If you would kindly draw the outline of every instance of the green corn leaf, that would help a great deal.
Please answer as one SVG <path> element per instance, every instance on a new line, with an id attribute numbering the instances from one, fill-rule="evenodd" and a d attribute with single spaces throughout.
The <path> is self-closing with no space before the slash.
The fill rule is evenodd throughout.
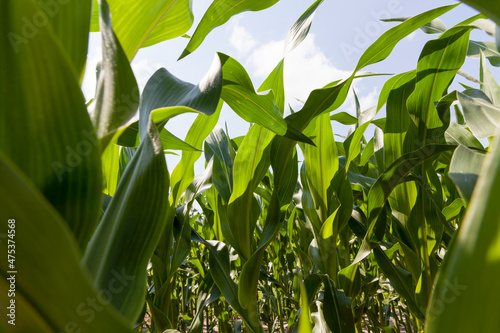
<path id="1" fill-rule="evenodd" d="M 384 151 L 385 165 L 390 165 L 402 155 L 405 151 L 404 143 L 411 121 L 407 107 L 406 102 L 413 91 L 415 87 L 416 71 L 411 71 L 396 76 L 387 81 L 384 87 L 379 100 L 379 109 L 383 103 L 384 95 L 387 102 L 386 106 L 387 120 L 384 129 Z M 393 194 L 389 198 L 389 203 L 393 209 L 404 214 L 405 216 L 409 216 L 411 209 L 416 198 L 416 188 L 414 184 L 406 183 L 397 186 L 394 190 Z"/>
<path id="2" fill-rule="evenodd" d="M 351 265 L 340 270 L 338 274 L 339 288 L 344 290 L 346 296 L 353 298 L 358 296 L 361 291 L 361 277 L 359 271 L 359 264 L 354 264 L 356 265 Z"/>
<path id="3" fill-rule="evenodd" d="M 306 38 L 313 20 L 315 12 L 323 0 L 317 0 L 303 13 L 290 29 L 285 41 L 285 49 L 284 54 L 285 56 L 294 49 Z"/>
<path id="4" fill-rule="evenodd" d="M 322 201 L 322 205 L 328 210 L 329 205 L 327 192 L 331 182 L 339 166 L 336 146 L 333 135 L 333 131 L 329 115 L 326 113 L 316 118 L 314 137 L 313 141 L 316 146 L 308 145 L 305 146 L 304 157 L 306 169 L 306 174 L 309 180 L 309 186 L 313 192 L 314 200 L 318 203 Z M 326 218 L 327 211 L 322 213 L 326 215 L 322 218 Z"/>
<path id="5" fill-rule="evenodd" d="M 485 158 L 485 155 L 473 151 L 461 145 L 456 150 L 451 161 L 450 168 L 448 175 L 455 183 L 463 199 L 468 203 L 471 197 L 478 178 L 480 170 Z"/>
<path id="6" fill-rule="evenodd" d="M 497 6 L 497 2 L 491 2 L 487 0 L 465 0 L 464 3 L 468 4 L 489 17 L 499 25 L 500 25 L 500 12 Z"/>
<path id="7" fill-rule="evenodd" d="M 149 46 L 165 40 L 181 36 L 188 31 L 193 22 L 193 17 L 190 0 L 160 0 L 162 1 L 148 0 L 138 2 L 131 0 L 108 0 L 113 18 L 113 24 L 115 32 L 122 45 L 123 49 L 129 60 L 132 60 L 137 52 L 142 47 Z M 92 16 L 91 32 L 99 31 L 98 18 L 99 15 L 95 0 Z"/>
<path id="8" fill-rule="evenodd" d="M 274 102 L 274 95 L 272 90 L 265 94 L 257 94 L 249 77 L 243 66 L 234 59 L 223 54 L 218 54 L 222 62 L 223 70 L 224 84 L 222 94 L 222 98 L 240 117 L 249 122 L 259 124 L 280 135 L 285 135 L 287 131 L 287 125 L 282 116 L 280 111 Z"/>
<path id="9" fill-rule="evenodd" d="M 165 332 L 168 331 L 167 329 L 163 330 L 164 327 L 172 327 L 172 324 L 170 320 L 167 315 L 162 312 L 154 303 L 148 296 L 146 299 L 151 315 L 151 317 L 154 322 L 155 326 L 161 329 Z"/>
<path id="10" fill-rule="evenodd" d="M 298 158 L 296 150 L 294 146 L 291 150 L 288 150 L 286 145 L 283 145 L 284 141 L 291 141 L 281 137 L 275 137 L 271 147 L 271 164 L 274 174 L 274 189 L 277 193 L 279 200 L 280 207 L 289 204 L 292 199 L 294 193 L 297 186 L 298 172 Z"/>
<path id="11" fill-rule="evenodd" d="M 205 142 L 205 158 L 208 162 L 213 156 L 214 169 L 212 177 L 214 185 L 219 193 L 226 203 L 229 203 L 233 187 L 233 168 L 234 154 L 229 139 L 225 133 L 220 127 L 216 127 L 210 134 Z"/>
<path id="12" fill-rule="evenodd" d="M 352 125 L 357 124 L 358 120 L 357 118 L 351 115 L 346 112 L 338 112 L 331 116 L 330 119 L 338 122 L 344 125 Z"/>
<path id="13" fill-rule="evenodd" d="M 205 13 L 179 59 L 181 59 L 193 52 L 198 48 L 206 37 L 212 30 L 228 21 L 233 16 L 246 11 L 259 11 L 270 7 L 277 3 L 280 0 L 214 0 Z"/>
<path id="14" fill-rule="evenodd" d="M 270 166 L 270 153 L 272 140 L 275 134 L 259 125 L 254 125 L 247 134 L 242 142 L 235 159 L 234 164 L 233 182 L 234 186 L 232 194 L 229 201 L 228 212 L 228 218 L 232 233 L 239 243 L 235 244 L 230 244 L 237 249 L 244 260 L 248 260 L 251 256 L 253 252 L 254 233 L 253 233 L 257 219 L 259 215 L 259 207 L 253 193 Z"/>
<path id="15" fill-rule="evenodd" d="M 72 64 L 75 72 L 80 81 L 83 79 L 87 57 L 88 42 L 89 34 L 89 21 L 91 17 L 91 9 L 92 3 L 88 0 L 78 0 L 76 1 L 42 1 L 38 2 L 40 13 L 45 13 L 48 17 L 50 24 L 55 35 L 59 40 Z M 12 40 L 13 44 L 24 43 L 29 42 L 29 36 L 25 35 L 19 39 L 16 38 Z M 32 24 L 29 28 L 35 35 L 37 27 Z M 27 41 L 24 37 L 28 37 Z"/>
<path id="16" fill-rule="evenodd" d="M 265 250 L 278 233 L 281 225 L 280 222 L 280 212 L 279 201 L 277 195 L 273 195 L 269 204 L 269 205 L 263 231 L 257 248 L 250 258 L 243 266 L 240 278 L 240 282 L 238 288 L 238 298 L 243 308 L 248 309 L 250 313 L 257 310 L 257 292 L 258 282 L 260 275 L 260 269 Z"/>
<path id="17" fill-rule="evenodd" d="M 38 33 L 26 43 L 16 44 L 11 40 L 15 35 L 22 36 L 24 21 L 20 18 L 27 17 L 31 18 L 42 10 L 33 2 L 26 0 L 4 2 L 5 14 L 12 19 L 2 20 L 0 32 L 4 37 L 0 43 L 0 65 L 3 69 L 0 74 L 0 150 L 5 154 L 30 178 L 67 222 L 74 234 L 80 247 L 84 249 L 98 221 L 101 198 L 102 182 L 98 143 L 85 105 L 85 101 L 79 85 L 80 73 L 76 73 L 74 64 L 69 61 L 68 55 L 49 25 L 43 29 L 38 29 Z M 68 10 L 77 4 L 73 1 Z M 67 29 L 72 30 L 71 23 Z"/>
<path id="18" fill-rule="evenodd" d="M 310 312 L 307 291 L 304 283 L 301 278 L 299 278 L 301 307 L 298 325 L 298 332 L 313 333 L 312 328 L 310 316 Z"/>
<path id="19" fill-rule="evenodd" d="M 431 34 L 442 33 L 447 30 L 447 28 L 445 24 L 442 20 L 438 19 L 434 19 L 420 28 L 424 33 Z M 386 22 L 403 22 L 411 18 L 412 17 L 396 17 L 392 18 L 386 19 L 381 19 L 381 21 Z"/>
<path id="20" fill-rule="evenodd" d="M 367 66 L 381 61 L 388 57 L 398 42 L 402 39 L 410 34 L 414 31 L 454 8 L 459 4 L 436 8 L 418 15 L 407 20 L 395 27 L 388 30 L 372 44 L 368 48 L 363 54 L 359 60 L 355 70 L 356 72 Z"/>
<path id="21" fill-rule="evenodd" d="M 438 39 L 429 41 L 425 46 L 418 61 L 415 89 L 407 101 L 407 106 L 409 114 L 415 124 L 418 128 L 418 134 L 416 138 L 409 136 L 407 138 L 408 144 L 419 147 L 428 143 L 440 143 L 442 135 L 447 125 L 439 114 L 434 102 L 439 100 L 463 64 L 465 59 L 471 27 L 456 27 L 448 30 L 442 35 Z"/>
<path id="22" fill-rule="evenodd" d="M 238 299 L 238 285 L 231 279 L 230 272 L 230 266 L 229 253 L 228 249 L 224 243 L 216 241 L 207 241 L 193 230 L 192 229 L 191 240 L 204 244 L 210 252 L 209 260 L 211 269 L 211 274 L 215 283 L 230 305 L 234 308 L 247 324 L 252 332 L 257 333 L 263 333 L 264 331 L 258 317 L 250 316 L 247 310 L 242 307 Z"/>
<path id="23" fill-rule="evenodd" d="M 158 132 L 150 116 L 143 111 L 140 121 L 145 122 L 144 117 L 150 118 L 147 132 L 141 132 L 141 143 L 121 178 L 115 194 L 94 234 L 84 255 L 83 262 L 94 279 L 94 286 L 98 289 L 103 288 L 113 277 L 113 272 L 120 271 L 134 278 L 129 284 L 113 297 L 111 303 L 132 325 L 141 312 L 146 291 L 144 287 L 146 283 L 146 268 L 155 248 L 165 224 L 167 206 L 165 201 L 168 196 L 169 177 Z M 139 204 L 140 210 L 135 206 Z"/>
<path id="24" fill-rule="evenodd" d="M 382 249 L 378 247 L 373 250 L 377 263 L 383 272 L 391 282 L 391 284 L 394 288 L 406 301 L 413 315 L 420 320 L 424 320 L 425 317 L 423 309 L 419 308 L 416 302 L 415 295 L 413 288 L 412 278 L 409 272 L 405 271 L 400 267 L 394 265 L 387 256 Z"/>
<path id="25" fill-rule="evenodd" d="M 384 141 L 385 163 L 389 165 L 403 154 L 404 144 L 404 140 L 409 127 L 410 117 L 406 105 L 406 101 L 413 91 L 415 86 L 415 71 L 411 71 L 396 76 L 387 81 L 383 88 L 379 102 L 380 109 L 385 91 L 387 91 L 386 106 L 387 120 L 384 129 Z"/>
<path id="26" fill-rule="evenodd" d="M 166 110 L 159 111 L 152 115 L 155 122 L 167 121 L 169 117 L 187 112 L 198 112 L 207 115 L 213 114 L 217 109 L 222 89 L 222 73 L 220 57 L 215 57 L 211 67 L 202 80 L 196 85 L 183 81 L 179 79 L 163 68 L 158 70 L 148 81 L 141 97 L 140 112 L 144 112 L 148 113 L 156 109 L 163 108 Z M 139 126 L 142 133 L 147 122 Z M 174 107 L 174 109 L 166 109 Z"/>
<path id="27" fill-rule="evenodd" d="M 205 277 L 201 283 L 197 296 L 196 307 L 197 310 L 189 329 L 188 333 L 202 333 L 204 324 L 204 311 L 208 304 L 212 303 L 219 298 L 221 294 L 219 290 L 215 284 L 211 274 L 210 274 Z"/>
<path id="28" fill-rule="evenodd" d="M 500 53 L 497 48 L 495 42 L 485 41 L 478 41 L 470 40 L 469 47 L 467 55 L 472 58 L 480 58 L 483 53 L 492 66 L 499 67 L 500 65 Z"/>
<path id="29" fill-rule="evenodd" d="M 376 108 L 372 108 L 362 113 L 358 120 L 355 131 L 345 140 L 343 144 L 346 154 L 346 169 L 348 169 L 352 161 L 360 154 L 361 150 L 361 141 L 365 132 L 367 128 L 370 124 L 372 119 L 376 112 Z"/>
<path id="30" fill-rule="evenodd" d="M 200 149 L 196 148 L 180 139 L 175 136 L 167 130 L 165 128 L 160 131 L 160 137 L 162 144 L 164 150 L 171 150 L 192 151 L 200 151 Z"/>
<path id="31" fill-rule="evenodd" d="M 93 114 L 93 123 L 99 140 L 101 140 L 100 146 L 103 151 L 107 145 L 111 140 L 113 135 L 118 129 L 126 124 L 136 113 L 139 102 L 139 91 L 136 80 L 131 68 L 128 60 L 120 45 L 112 29 L 110 13 L 106 0 L 101 0 L 100 20 L 102 39 L 102 44 L 107 46 L 102 49 L 102 61 L 99 66 L 97 82 L 97 90 L 95 100 L 95 106 Z"/>
<path id="32" fill-rule="evenodd" d="M 201 151 L 200 150 L 188 144 L 171 133 L 167 129 L 163 128 L 160 133 L 160 137 L 164 151 L 165 150 L 197 151 Z M 138 121 L 129 125 L 121 134 L 116 142 L 119 145 L 125 147 L 130 147 L 135 148 L 139 146 L 140 142 L 139 136 Z M 154 112 L 157 121 L 162 122 L 174 116 L 185 113 L 194 112 L 194 110 L 183 107 L 174 107 L 158 109 Z"/>
<path id="33" fill-rule="evenodd" d="M 385 203 L 395 187 L 400 184 L 409 172 L 415 167 L 431 157 L 446 151 L 455 149 L 455 146 L 431 144 L 421 148 L 415 152 L 407 153 L 391 164 L 383 174 L 379 176 L 376 182 L 371 189 L 368 195 L 368 221 L 369 227 L 360 249 L 353 263 L 356 263 L 363 259 L 369 254 L 372 247 L 371 242 L 379 243 L 380 241 L 375 234 L 377 227 L 377 221 L 383 210 Z"/>
<path id="34" fill-rule="evenodd" d="M 499 86 L 490 70 L 488 68 L 486 62 L 486 58 L 484 54 L 485 53 L 481 53 L 480 68 L 480 81 L 482 82 L 481 89 L 488 97 L 492 103 L 496 106 L 500 106 L 500 86 Z"/>
<path id="35" fill-rule="evenodd" d="M 147 37 L 147 38 L 141 47 L 148 47 L 164 41 L 176 38 L 184 35 L 191 28 L 194 21 L 194 16 L 192 10 L 192 0 L 176 0 L 166 13 L 156 25 L 151 33 Z"/>
<path id="36" fill-rule="evenodd" d="M 105 185 L 103 192 L 104 194 L 113 197 L 116 190 L 120 176 L 120 164 L 119 166 L 120 158 L 120 146 L 112 144 L 106 148 L 101 157 L 102 162 L 103 176 L 104 181 Z"/>
<path id="37" fill-rule="evenodd" d="M 320 275 L 325 288 L 323 304 L 323 311 L 328 314 L 333 314 L 333 315 L 325 317 L 328 326 L 332 332 L 351 333 L 355 333 L 354 321 L 351 308 L 350 300 L 346 298 L 344 294 L 341 291 L 337 290 L 335 286 L 327 275 Z"/>
<path id="38" fill-rule="evenodd" d="M 283 77 L 284 67 L 284 59 L 282 59 L 261 85 L 258 90 L 258 92 L 263 92 L 267 90 L 272 90 L 274 95 L 274 102 L 283 117 L 285 106 L 285 100 L 284 81 Z"/>
<path id="39" fill-rule="evenodd" d="M 458 124 L 454 122 L 451 122 L 448 128 L 445 133 L 445 137 L 448 144 L 457 145 L 463 145 L 463 146 L 480 150 L 485 150 L 481 143 L 471 132 L 466 126 Z"/>
<path id="40" fill-rule="evenodd" d="M 465 202 L 463 199 L 459 198 L 457 199 L 456 199 L 450 204 L 444 208 L 442 212 L 445 217 L 446 217 L 447 221 L 457 218 L 457 217 L 462 211 L 462 210 L 465 206 Z"/>
<path id="41" fill-rule="evenodd" d="M 5 222 L 1 224 L 0 233 L 7 235 L 8 231 L 8 221 L 15 220 L 15 227 L 9 230 L 15 230 L 15 256 L 17 265 L 9 267 L 6 259 L 0 263 L 0 291 L 7 296 L 13 271 L 19 271 L 15 276 L 15 297 L 17 314 L 15 326 L 7 324 L 8 316 L 0 326 L 7 332 L 59 332 L 78 329 L 91 332 L 132 332 L 132 327 L 108 304 L 109 300 L 115 298 L 115 292 L 130 283 L 129 276 L 120 271 L 113 271 L 114 275 L 96 292 L 84 268 L 80 265 L 81 251 L 72 232 L 60 215 L 51 205 L 29 179 L 24 176 L 21 171 L 10 162 L 4 154 L 0 153 L 0 218 Z M 7 254 L 9 242 L 5 238 L 0 244 L 0 248 Z"/>
<path id="42" fill-rule="evenodd" d="M 319 234 L 322 222 L 318 213 L 312 192 L 309 185 L 309 181 L 307 177 L 305 166 L 303 163 L 300 170 L 300 177 L 302 188 L 301 202 L 304 213 L 307 218 L 307 222 L 310 226 L 310 230 L 315 234 Z M 317 263 L 324 272 L 324 269 L 321 263 Z M 326 210 L 324 207 L 323 209 L 325 212 Z"/>
<path id="43" fill-rule="evenodd" d="M 213 160 L 211 159 L 207 164 L 204 172 L 196 177 L 186 190 L 185 193 L 185 203 L 189 205 L 193 203 L 196 198 L 202 193 L 209 189 L 212 185 L 213 171 Z"/>
<path id="44" fill-rule="evenodd" d="M 498 317 L 494 314 L 499 304 L 499 296 L 498 289 L 489 287 L 496 284 L 500 276 L 499 261 L 500 246 L 499 241 L 499 207 L 496 194 L 499 188 L 500 162 L 500 147 L 497 136 L 493 144 L 493 151 L 486 159 L 479 173 L 480 175 L 473 193 L 469 207 L 456 238 L 445 258 L 436 281 L 430 305 L 427 311 L 426 331 L 431 333 L 440 332 L 467 332 L 473 330 L 494 332 L 500 330 L 500 322 Z M 491 312 L 491 316 L 484 314 Z"/>
<path id="45" fill-rule="evenodd" d="M 301 110 L 290 115 L 286 118 L 290 124 L 300 131 L 305 129 L 314 118 L 323 112 L 332 111 L 338 108 L 344 102 L 347 97 L 348 92 L 353 79 L 352 77 L 333 86 L 327 86 L 323 88 L 312 91 Z"/>
<path id="46" fill-rule="evenodd" d="M 184 191 L 194 179 L 194 164 L 201 156 L 201 151 L 183 151 L 181 160 L 172 172 L 171 181 L 172 194 L 171 199 L 172 204 L 176 204 Z M 211 132 L 215 126 L 218 120 L 222 106 L 222 102 L 220 102 L 214 114 L 210 116 L 203 114 L 198 115 L 198 116 L 189 130 L 186 136 L 185 142 L 198 149 L 202 149 L 203 142 Z"/>
<path id="47" fill-rule="evenodd" d="M 458 101 L 462 105 L 464 116 L 471 131 L 478 138 L 486 138 L 494 135 L 500 123 L 500 107 L 493 105 L 487 96 L 482 91 L 475 89 L 470 89 L 463 92 L 457 92 Z"/>
<path id="48" fill-rule="evenodd" d="M 284 161 L 279 159 L 280 147 L 278 141 L 273 141 L 271 148 L 271 153 L 273 152 L 271 159 L 275 173 L 275 180 L 273 192 L 270 199 L 264 226 L 259 243 L 256 250 L 244 265 L 242 270 L 238 292 L 240 302 L 242 306 L 250 311 L 255 311 L 255 307 L 251 306 L 256 302 L 257 288 L 258 282 L 260 275 L 260 269 L 265 251 L 268 246 L 276 237 L 281 227 L 281 219 L 280 208 L 282 202 L 289 202 L 294 192 L 298 170 L 297 165 L 297 157 L 296 152 L 293 156 L 290 163 L 283 163 Z M 292 183 L 287 183 L 288 179 L 292 179 Z M 289 201 L 281 201 L 286 197 Z"/>

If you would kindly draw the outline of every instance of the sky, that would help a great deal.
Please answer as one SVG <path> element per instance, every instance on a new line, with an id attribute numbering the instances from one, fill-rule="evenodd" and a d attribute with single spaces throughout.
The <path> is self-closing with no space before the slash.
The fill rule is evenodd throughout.
<path id="1" fill-rule="evenodd" d="M 453 0 L 365 0 L 347 1 L 325 0 L 318 9 L 307 38 L 285 59 L 285 87 L 286 101 L 294 110 L 298 110 L 311 91 L 335 80 L 346 78 L 352 72 L 364 50 L 384 32 L 397 24 L 382 22 L 379 18 L 410 17 L 436 7 L 458 3 Z M 189 41 L 185 38 L 179 38 L 141 49 L 131 63 L 141 91 L 149 78 L 157 69 L 164 67 L 180 79 L 196 84 L 207 72 L 218 51 L 233 57 L 243 65 L 251 77 L 255 87 L 259 86 L 281 59 L 286 35 L 291 26 L 314 1 L 310 0 L 282 0 L 265 11 L 243 13 L 234 17 L 224 25 L 213 30 L 197 50 L 182 60 L 176 61 Z M 396 74 L 415 69 L 421 51 L 427 41 L 438 37 L 419 30 L 399 42 L 389 58 L 380 63 L 372 65 L 364 69 L 371 72 Z M 384 83 L 390 76 L 358 79 L 354 84 L 362 110 L 375 106 Z M 100 33 L 92 33 L 89 46 L 87 70 L 82 87 L 87 100 L 93 98 L 95 87 L 95 65 L 101 59 Z M 225 106 L 222 111 L 218 126 L 227 127 L 231 138 L 246 134 L 250 125 Z M 448 28 L 478 12 L 467 5 L 462 4 L 440 18 Z M 168 122 L 167 129 L 183 140 L 196 115 L 187 113 Z M 193 0 L 194 24 L 187 34 L 191 35 L 212 1 L 208 0 Z M 463 69 L 478 79 L 479 67 L 478 59 L 468 59 Z M 354 114 L 355 110 L 352 92 L 346 102 L 338 110 Z M 334 133 L 340 136 L 346 136 L 349 127 L 334 124 Z M 474 31 L 470 39 L 481 40 L 492 40 L 484 32 Z M 169 154 L 166 163 L 171 171 L 180 158 Z M 203 161 L 198 161 L 196 169 L 197 174 L 203 170 Z M 497 68 L 490 66 L 490 70 L 497 76 Z M 451 89 L 462 89 L 455 82 Z M 383 109 L 376 118 L 384 117 Z M 472 84 L 466 80 L 462 79 L 458 82 Z M 367 130 L 369 136 L 373 128 Z"/>

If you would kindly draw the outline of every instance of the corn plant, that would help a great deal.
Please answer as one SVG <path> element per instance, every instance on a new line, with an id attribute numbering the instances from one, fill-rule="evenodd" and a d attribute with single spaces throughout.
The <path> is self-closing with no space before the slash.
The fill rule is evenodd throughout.
<path id="1" fill-rule="evenodd" d="M 73 0 L 63 1 L 2 0 L 0 71 L 0 184 L 1 250 L 10 255 L 0 263 L 2 278 L 0 292 L 10 298 L 1 304 L 10 311 L 0 327 L 7 332 L 278 332 L 444 332 L 499 331 L 498 292 L 491 287 L 498 278 L 498 209 L 495 204 L 499 170 L 498 126 L 500 122 L 500 89 L 490 68 L 498 66 L 498 46 L 492 41 L 471 41 L 470 32 L 481 29 L 493 37 L 500 22 L 498 7 L 486 1 L 465 1 L 482 12 L 448 29 L 439 18 L 459 4 L 436 8 L 410 18 L 387 19 L 397 23 L 364 51 L 350 76 L 312 91 L 299 110 L 286 108 L 283 73 L 287 57 L 306 37 L 323 0 L 313 1 L 288 31 L 282 58 L 257 89 L 243 65 L 229 55 L 218 52 L 203 79 L 197 84 L 183 81 L 164 67 L 153 73 L 141 93 L 130 64 L 139 49 L 185 35 L 194 21 L 190 1 Z M 434 36 L 424 46 L 413 70 L 388 77 L 375 106 L 362 111 L 352 84 L 379 74 L 361 71 L 389 57 L 398 43 L 419 28 Z M 261 11 L 274 5 L 279 0 L 213 0 L 179 58 L 194 53 L 211 31 L 243 11 Z M 94 99 L 87 103 L 80 88 L 86 65 L 89 32 L 100 32 L 103 46 L 102 59 L 96 68 L 97 86 Z M 251 125 L 246 135 L 233 138 L 217 124 L 223 104 Z M 185 113 L 197 113 L 184 140 L 169 133 L 169 120 Z M 477 59 L 480 76 L 478 80 L 461 70 L 467 57 Z M 356 116 L 340 111 L 352 90 L 356 100 Z M 169 171 L 164 154 L 182 150 L 180 162 Z M 347 137 L 337 141 L 332 123 L 350 127 Z M 194 163 L 202 157 L 206 171 L 195 176 Z M 459 90 L 452 90 L 459 75 L 470 81 Z M 366 132 L 371 124 L 376 127 L 372 137 Z"/>

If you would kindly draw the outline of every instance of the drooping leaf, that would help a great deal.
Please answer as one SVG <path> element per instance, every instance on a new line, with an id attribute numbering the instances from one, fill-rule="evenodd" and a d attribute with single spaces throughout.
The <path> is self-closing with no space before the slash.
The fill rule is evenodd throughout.
<path id="1" fill-rule="evenodd" d="M 489 61 L 492 66 L 499 67 L 500 65 L 500 53 L 496 46 L 495 42 L 485 41 L 477 41 L 471 40 L 469 46 L 468 52 L 468 56 L 472 58 L 480 58 L 482 52 Z"/>
<path id="2" fill-rule="evenodd" d="M 101 140 L 100 146 L 103 151 L 114 134 L 119 128 L 123 126 L 135 115 L 139 102 L 139 91 L 136 80 L 127 58 L 112 28 L 111 19 L 108 5 L 106 0 L 100 0 L 100 21 L 102 40 L 102 44 L 107 46 L 102 49 L 102 60 L 99 65 L 95 103 L 93 114 L 93 123 L 99 140 Z"/>
<path id="3" fill-rule="evenodd" d="M 449 126 L 445 133 L 445 136 L 447 143 L 457 145 L 463 145 L 466 147 L 473 148 L 481 150 L 484 150 L 484 148 L 480 142 L 471 132 L 465 125 L 460 125 L 454 122 L 450 122 Z"/>
<path id="4" fill-rule="evenodd" d="M 164 114 L 170 114 L 169 117 L 186 112 L 191 112 L 195 111 L 207 115 L 213 114 L 217 109 L 222 89 L 222 74 L 221 61 L 220 57 L 215 57 L 211 67 L 202 80 L 196 85 L 181 80 L 173 75 L 164 68 L 158 70 L 148 81 L 141 97 L 140 109 L 140 113 L 148 113 L 156 109 L 174 107 L 175 109 L 170 110 L 166 109 L 162 112 L 152 116 L 169 120 Z M 144 132 L 147 123 L 140 124 L 139 129 Z M 177 107 L 184 107 L 184 110 Z"/>
<path id="5" fill-rule="evenodd" d="M 285 135 L 287 131 L 287 125 L 274 101 L 274 95 L 272 90 L 264 94 L 257 94 L 249 77 L 243 66 L 234 59 L 219 53 L 222 63 L 224 82 L 222 94 L 222 98 L 232 109 L 236 113 L 245 120 L 251 123 L 257 123 L 280 135 Z"/>
<path id="6" fill-rule="evenodd" d="M 259 11 L 270 7 L 277 3 L 280 0 L 214 0 L 205 13 L 179 59 L 181 59 L 193 52 L 198 48 L 206 37 L 212 30 L 228 21 L 233 16 L 246 11 Z"/>
<path id="7" fill-rule="evenodd" d="M 424 33 L 431 34 L 442 33 L 447 30 L 445 23 L 441 20 L 439 19 L 435 19 L 420 28 Z M 382 21 L 387 22 L 403 22 L 411 18 L 409 17 L 393 17 L 395 18 L 383 19 L 382 20 Z"/>
<path id="8" fill-rule="evenodd" d="M 402 39 L 410 34 L 417 29 L 421 27 L 454 8 L 459 4 L 436 8 L 418 15 L 407 20 L 395 27 L 388 30 L 372 44 L 368 48 L 363 54 L 359 60 L 355 70 L 355 72 L 370 64 L 373 64 L 383 60 L 388 57 L 397 43 Z"/>
<path id="9" fill-rule="evenodd" d="M 463 108 L 464 116 L 471 131 L 478 138 L 486 138 L 494 135 L 500 123 L 500 107 L 493 105 L 487 96 L 482 91 L 475 89 L 463 91 L 463 93 L 457 92 L 458 99 Z"/>
<path id="10" fill-rule="evenodd" d="M 306 37 L 308 33 L 314 17 L 315 12 L 323 0 L 317 0 L 303 13 L 290 29 L 285 41 L 285 45 L 284 56 L 285 56 L 299 45 Z"/>
<path id="11" fill-rule="evenodd" d="M 493 104 L 500 107 L 500 86 L 499 86 L 490 70 L 488 68 L 486 62 L 486 58 L 484 54 L 485 53 L 481 53 L 480 66 L 480 81 L 482 82 L 481 86 L 481 90 L 485 93 Z"/>

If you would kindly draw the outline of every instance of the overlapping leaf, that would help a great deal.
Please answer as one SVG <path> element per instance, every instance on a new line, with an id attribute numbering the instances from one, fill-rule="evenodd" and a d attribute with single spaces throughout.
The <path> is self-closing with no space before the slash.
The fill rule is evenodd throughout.
<path id="1" fill-rule="evenodd" d="M 193 21 L 193 17 L 190 0 L 160 0 L 162 1 L 148 0 L 139 2 L 131 0 L 110 0 L 108 2 L 113 14 L 113 24 L 115 32 L 119 40 L 128 59 L 132 60 L 137 52 L 142 47 L 149 46 L 165 40 L 177 37 L 182 35 L 189 30 Z M 98 31 L 99 27 L 97 23 L 99 16 L 95 0 L 92 16 L 92 31 Z"/>
<path id="2" fill-rule="evenodd" d="M 108 304 L 108 300 L 115 297 L 115 291 L 125 287 L 131 280 L 120 270 L 113 271 L 113 277 L 96 292 L 84 268 L 80 266 L 81 251 L 72 232 L 60 215 L 17 167 L 10 163 L 5 155 L 0 153 L 0 216 L 3 221 L 0 230 L 2 234 L 8 235 L 8 221 L 15 220 L 12 237 L 3 239 L 0 243 L 0 248 L 7 254 L 8 244 L 15 245 L 15 262 L 9 268 L 7 260 L 3 260 L 0 265 L 2 280 L 0 287 L 1 292 L 7 295 L 10 288 L 7 278 L 15 277 L 15 303 L 17 310 L 16 325 L 7 325 L 7 320 L 2 321 L 1 326 L 9 332 L 61 332 L 69 329 L 79 329 L 83 331 L 95 331 L 132 332 L 132 327 Z M 91 306 L 97 305 L 100 312 Z"/>
<path id="3" fill-rule="evenodd" d="M 32 17 L 42 9 L 32 1 L 23 0 L 4 2 L 6 15 L 12 19 L 3 20 L 0 29 L 1 34 L 8 37 L 1 40 L 0 65 L 3 69 L 0 75 L 0 149 L 30 178 L 67 222 L 74 234 L 81 248 L 84 249 L 97 223 L 101 203 L 100 196 L 102 185 L 98 145 L 79 85 L 80 76 L 57 37 L 52 32 L 50 23 L 24 43 L 18 44 L 12 42 L 13 35 L 22 36 L 24 27 L 22 17 Z M 69 24 L 67 28 L 70 35 L 74 33 L 80 36 L 81 32 L 73 31 L 73 25 Z M 84 53 L 79 57 L 85 57 L 86 48 L 74 47 Z M 71 12 L 74 8 L 73 1 L 67 9 Z"/>
<path id="4" fill-rule="evenodd" d="M 104 46 L 102 53 L 102 60 L 99 66 L 97 82 L 97 88 L 95 100 L 95 105 L 93 113 L 93 123 L 98 137 L 101 141 L 100 146 L 103 151 L 113 135 L 120 127 L 125 125 L 136 113 L 139 102 L 139 91 L 136 80 L 131 68 L 128 60 L 112 28 L 111 19 L 108 5 L 106 0 L 100 0 L 100 22 L 102 38 L 102 42 Z"/>
<path id="5" fill-rule="evenodd" d="M 277 3 L 280 0 L 214 0 L 205 13 L 194 33 L 190 39 L 188 44 L 179 58 L 183 58 L 196 50 L 211 31 L 217 27 L 225 23 L 233 16 L 246 11 L 259 11 L 270 7 Z"/>

